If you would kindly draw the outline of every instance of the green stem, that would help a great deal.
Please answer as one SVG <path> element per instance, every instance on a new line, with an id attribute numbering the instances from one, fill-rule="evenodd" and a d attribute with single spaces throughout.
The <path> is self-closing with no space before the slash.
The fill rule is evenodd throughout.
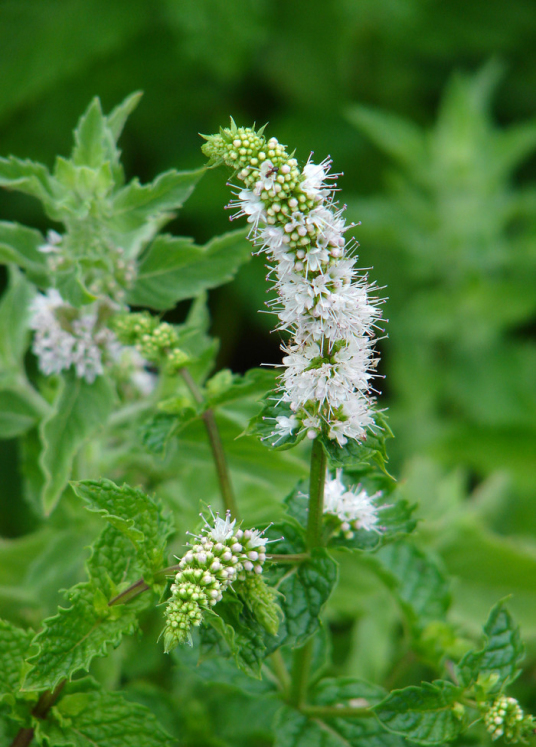
<path id="1" fill-rule="evenodd" d="M 57 700 L 62 690 L 66 683 L 66 680 L 62 680 L 53 691 L 48 690 L 42 693 L 35 707 L 32 712 L 32 716 L 43 720 L 47 717 L 48 713 Z M 30 728 L 21 728 L 9 747 L 28 747 L 32 742 L 34 735 L 34 727 Z"/>
<path id="2" fill-rule="evenodd" d="M 326 475 L 327 457 L 319 438 L 316 438 L 313 442 L 311 457 L 308 514 L 307 532 L 306 537 L 307 546 L 309 550 L 322 545 L 322 527 L 324 490 Z"/>
<path id="3" fill-rule="evenodd" d="M 309 551 L 322 545 L 322 534 L 323 504 L 327 462 L 326 454 L 318 437 L 313 443 L 311 458 L 308 512 L 308 519 L 306 535 L 306 546 Z M 290 702 L 298 708 L 302 707 L 306 700 L 313 647 L 313 639 L 309 639 L 301 649 L 296 650 L 294 654 L 290 692 Z"/>
<path id="4" fill-rule="evenodd" d="M 294 651 L 291 683 L 289 693 L 289 700 L 292 705 L 299 709 L 303 707 L 305 703 L 308 687 L 313 645 L 313 640 L 311 637 L 303 647 Z"/>
<path id="5" fill-rule="evenodd" d="M 225 509 L 230 511 L 234 519 L 240 519 L 239 515 L 238 508 L 232 487 L 222 442 L 216 422 L 213 409 L 207 409 L 202 414 L 209 440 L 214 460 L 221 493 Z M 180 372 L 193 397 L 198 404 L 203 405 L 204 399 L 189 371 L 184 367 Z"/>
<path id="6" fill-rule="evenodd" d="M 283 693 L 288 693 L 291 683 L 291 679 L 280 650 L 276 650 L 270 657 L 275 675 Z"/>
<path id="7" fill-rule="evenodd" d="M 266 556 L 269 561 L 280 564 L 297 564 L 305 562 L 310 559 L 309 553 L 298 553 L 296 554 L 269 554 Z"/>
<path id="8" fill-rule="evenodd" d="M 315 718 L 326 718 L 335 717 L 354 718 L 372 717 L 374 714 L 372 710 L 368 707 L 363 707 L 329 706 L 302 706 L 300 710 L 304 714 Z"/>

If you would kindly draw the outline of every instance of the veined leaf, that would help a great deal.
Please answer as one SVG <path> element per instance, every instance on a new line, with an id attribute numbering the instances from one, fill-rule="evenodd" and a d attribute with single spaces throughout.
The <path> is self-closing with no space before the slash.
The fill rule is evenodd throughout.
<path id="1" fill-rule="evenodd" d="M 39 739 L 46 739 L 48 744 L 53 744 L 59 747 L 137 747 L 142 744 L 146 747 L 169 747 L 174 740 L 161 728 L 155 717 L 148 708 L 125 699 L 121 693 L 93 689 L 64 695 L 46 719 L 40 720 L 37 726 L 36 734 Z"/>
<path id="2" fill-rule="evenodd" d="M 499 602 L 491 611 L 484 628 L 486 640 L 482 651 L 470 651 L 464 657 L 457 668 L 459 680 L 463 686 L 468 687 L 476 682 L 480 676 L 486 678 L 496 677 L 496 680 L 487 691 L 491 693 L 497 693 L 516 678 L 519 672 L 519 663 L 524 655 L 524 647 L 520 637 L 519 628 L 506 608 L 503 602 Z"/>
<path id="3" fill-rule="evenodd" d="M 441 744 L 454 740 L 465 727 L 466 721 L 463 706 L 457 701 L 463 694 L 463 689 L 458 687 L 447 681 L 438 680 L 432 683 L 424 683 L 419 687 L 413 686 L 391 692 L 381 703 L 374 707 L 374 711 L 380 721 L 386 729 L 421 744 L 430 745 Z"/>
<path id="4" fill-rule="evenodd" d="M 138 489 L 125 485 L 119 487 L 109 480 L 103 479 L 96 481 L 88 480 L 71 483 L 75 493 L 85 501 L 89 510 L 96 512 L 130 540 L 136 549 L 138 562 L 143 567 L 143 572 L 159 570 L 163 566 L 167 540 L 173 529 L 171 516 L 163 511 L 158 501 L 148 496 Z"/>
<path id="5" fill-rule="evenodd" d="M 199 295 L 202 291 L 221 285 L 231 280 L 242 263 L 249 260 L 251 250 L 244 230 L 227 233 L 213 239 L 203 247 L 196 246 L 191 239 L 174 237 L 169 235 L 158 236 L 141 262 L 136 283 L 129 295 L 129 304 L 146 306 L 159 310 L 171 309 L 178 301 Z"/>
<path id="6" fill-rule="evenodd" d="M 19 691 L 21 679 L 22 666 L 33 636 L 33 632 L 24 630 L 4 620 L 0 620 L 0 651 L 2 652 L 0 658 L 0 702 L 3 700 L 5 695 L 13 695 Z"/>
<path id="7" fill-rule="evenodd" d="M 403 540 L 382 547 L 377 553 L 364 556 L 373 568 L 392 591 L 397 599 L 413 629 L 417 631 L 433 620 L 440 620 L 444 618 L 450 602 L 448 582 L 438 564 L 426 553 L 411 543 Z"/>
<path id="8" fill-rule="evenodd" d="M 177 209 L 185 202 L 206 170 L 202 168 L 197 170 L 180 172 L 173 170 L 168 171 L 160 175 L 150 184 L 141 185 L 136 178 L 115 194 L 112 208 L 114 215 L 128 216 L 142 222 L 146 219 Z"/>
<path id="9" fill-rule="evenodd" d="M 39 284 L 46 284 L 48 272 L 44 253 L 38 251 L 38 247 L 46 242 L 39 231 L 25 227 L 19 224 L 2 221 L 0 225 L 0 261 L 6 263 L 14 263 L 25 270 L 30 278 L 34 280 Z"/>

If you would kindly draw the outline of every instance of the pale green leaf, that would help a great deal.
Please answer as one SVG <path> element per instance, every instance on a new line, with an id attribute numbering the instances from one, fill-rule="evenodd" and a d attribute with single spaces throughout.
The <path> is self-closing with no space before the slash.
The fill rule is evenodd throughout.
<path id="1" fill-rule="evenodd" d="M 137 221 L 143 221 L 179 208 L 189 196 L 199 180 L 203 175 L 206 169 L 202 168 L 194 171 L 179 172 L 175 170 L 168 171 L 160 175 L 150 184 L 142 185 L 135 179 L 116 193 L 113 200 L 112 209 L 115 217 L 133 218 Z"/>
<path id="2" fill-rule="evenodd" d="M 42 285 L 46 283 L 47 274 L 46 255 L 38 251 L 38 247 L 44 244 L 45 240 L 39 231 L 25 227 L 19 224 L 2 221 L 0 225 L 0 261 L 4 263 L 15 263 L 25 270 L 31 279 Z"/>
<path id="3" fill-rule="evenodd" d="M 100 166 L 106 155 L 104 142 L 106 122 L 102 112 L 100 101 L 97 96 L 92 101 L 86 111 L 82 116 L 74 132 L 75 145 L 72 156 L 73 163 L 77 166 L 87 166 L 91 168 L 96 168 Z"/>
<path id="4" fill-rule="evenodd" d="M 149 307 L 160 310 L 171 308 L 179 301 L 199 295 L 202 291 L 221 285 L 231 280 L 240 266 L 250 258 L 251 247 L 247 241 L 245 232 L 241 230 L 216 237 L 203 247 L 196 246 L 190 239 L 180 238 L 164 235 L 157 237 L 140 264 L 137 281 L 128 298 L 130 304 Z"/>
<path id="5" fill-rule="evenodd" d="M 29 310 L 29 305 L 35 293 L 34 287 L 27 281 L 22 273 L 18 272 L 15 268 L 11 268 L 9 275 L 10 279 L 8 288 L 4 293 L 0 302 L 0 370 L 3 374 L 8 370 L 21 370 L 23 358 L 27 348 L 29 336 L 28 324 Z"/>
<path id="6" fill-rule="evenodd" d="M 73 372 L 68 372 L 63 379 L 63 384 L 52 413 L 41 425 L 40 432 L 43 449 L 40 462 L 45 478 L 42 500 L 44 511 L 48 514 L 53 510 L 69 479 L 74 458 L 85 441 L 104 425 L 112 408 L 114 397 L 113 389 L 110 383 L 104 376 L 98 377 L 93 384 L 88 384 L 82 379 L 76 377 Z"/>
<path id="7" fill-rule="evenodd" d="M 40 414 L 35 408 L 29 400 L 16 390 L 0 390 L 0 439 L 7 439 L 14 438 L 24 433 L 34 426 Z"/>
<path id="8" fill-rule="evenodd" d="M 143 94 L 143 93 L 139 91 L 131 94 L 120 104 L 114 108 L 110 114 L 106 117 L 107 121 L 107 126 L 116 142 L 119 139 L 127 119 L 137 106 L 138 105 Z"/>

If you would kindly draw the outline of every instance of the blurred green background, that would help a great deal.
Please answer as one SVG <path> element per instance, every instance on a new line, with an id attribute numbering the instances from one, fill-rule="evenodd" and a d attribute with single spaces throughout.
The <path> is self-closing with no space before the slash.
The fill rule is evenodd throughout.
<path id="1" fill-rule="evenodd" d="M 0 8 L 0 153 L 33 158 L 51 165 L 55 155 L 69 153 L 73 126 L 93 95 L 99 95 L 107 112 L 134 89 L 146 92 L 140 106 L 129 122 L 121 141 L 127 173 L 146 181 L 167 168 L 189 169 L 203 164 L 197 132 L 212 133 L 232 115 L 239 124 L 270 123 L 268 132 L 295 149 L 302 163 L 313 150 L 318 161 L 331 154 L 350 220 L 363 221 L 354 234 L 361 244 L 360 263 L 384 289 L 387 338 L 381 340 L 382 406 L 389 409 L 396 439 L 391 442 L 391 467 L 408 499 L 420 502 L 420 541 L 438 553 L 455 578 L 454 615 L 475 631 L 496 599 L 513 592 L 513 607 L 534 649 L 536 632 L 536 4 L 531 0 L 307 0 L 2 0 Z M 271 331 L 272 317 L 257 313 L 266 299 L 263 261 L 258 257 L 241 270 L 235 282 L 211 294 L 214 334 L 223 338 L 219 364 L 239 371 L 280 359 L 279 340 Z M 226 177 L 219 171 L 209 172 L 170 229 L 202 242 L 228 229 Z M 2 443 L 0 529 L 7 537 L 21 533 L 16 444 Z M 0 217 L 45 229 L 51 227 L 32 198 L 2 191 Z M 355 673 L 378 675 L 390 653 L 381 636 L 370 667 L 360 659 Z M 341 621 L 352 615 L 343 583 L 332 614 Z M 366 603 L 383 614 L 384 597 L 369 589 Z M 360 625 L 353 629 L 353 646 L 373 633 Z"/>

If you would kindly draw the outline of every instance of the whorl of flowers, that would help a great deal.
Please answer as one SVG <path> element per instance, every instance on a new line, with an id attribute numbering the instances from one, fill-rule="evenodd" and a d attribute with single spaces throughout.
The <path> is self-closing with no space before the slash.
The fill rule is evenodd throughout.
<path id="1" fill-rule="evenodd" d="M 324 513 L 336 517 L 339 523 L 335 533 L 342 533 L 346 539 L 352 539 L 355 531 L 361 529 L 379 532 L 381 528 L 378 523 L 379 519 L 378 513 L 382 508 L 374 504 L 374 500 L 381 496 L 381 491 L 369 496 L 365 490 L 359 485 L 352 489 L 348 489 L 341 480 L 342 470 L 338 469 L 334 478 L 328 474 L 326 479 L 324 493 Z"/>
<path id="2" fill-rule="evenodd" d="M 518 702 L 515 698 L 505 696 L 501 696 L 494 701 L 485 714 L 484 721 L 487 730 L 490 734 L 493 741 L 503 737 L 506 742 L 515 743 L 521 741 L 526 742 L 525 736 L 530 732 L 534 730 L 535 724 L 533 716 L 525 716 Z"/>
<path id="3" fill-rule="evenodd" d="M 262 129 L 238 128 L 232 121 L 232 126 L 207 139 L 202 149 L 212 164 L 224 163 L 235 169 L 236 178 L 244 184 L 228 207 L 237 209 L 233 219 L 245 215 L 251 226 L 250 238 L 259 252 L 265 252 L 273 264 L 271 271 L 278 297 L 270 304 L 280 319 L 278 329 L 291 331 L 292 338 L 284 347 L 284 371 L 281 377 L 281 400 L 288 403 L 294 415 L 277 417 L 274 434 L 281 438 L 291 433 L 306 431 L 310 439 L 322 432 L 342 446 L 350 439 L 365 439 L 367 428 L 373 425 L 371 383 L 377 363 L 373 349 L 373 329 L 380 316 L 377 299 L 370 299 L 367 278 L 358 275 L 351 246 L 346 243 L 344 234 L 349 229 L 335 200 L 335 175 L 329 175 L 330 159 L 316 165 L 310 159 L 301 170 L 297 162 L 275 138 L 265 139 Z"/>
<path id="4" fill-rule="evenodd" d="M 197 542 L 191 546 L 181 560 L 178 572 L 171 587 L 171 595 L 165 611 L 166 623 L 163 635 L 165 651 L 168 652 L 180 643 L 191 642 L 191 626 L 199 626 L 202 620 L 204 610 L 209 610 L 221 600 L 224 592 L 234 581 L 244 581 L 252 574 L 261 574 L 266 557 L 265 546 L 268 540 L 256 529 L 247 530 L 235 529 L 236 520 L 231 521 L 229 510 L 224 519 L 213 515 L 213 526 L 205 522 L 206 526 L 196 538 Z"/>
<path id="5" fill-rule="evenodd" d="M 105 324 L 111 310 L 107 304 L 96 303 L 77 309 L 64 301 L 57 289 L 49 289 L 45 294 L 39 293 L 31 303 L 29 327 L 35 332 L 31 350 L 37 356 L 39 369 L 46 375 L 54 374 L 74 367 L 77 377 L 84 379 L 88 383 L 93 383 L 96 377 L 104 373 L 104 363 L 116 361 L 122 349 L 115 335 Z"/>

